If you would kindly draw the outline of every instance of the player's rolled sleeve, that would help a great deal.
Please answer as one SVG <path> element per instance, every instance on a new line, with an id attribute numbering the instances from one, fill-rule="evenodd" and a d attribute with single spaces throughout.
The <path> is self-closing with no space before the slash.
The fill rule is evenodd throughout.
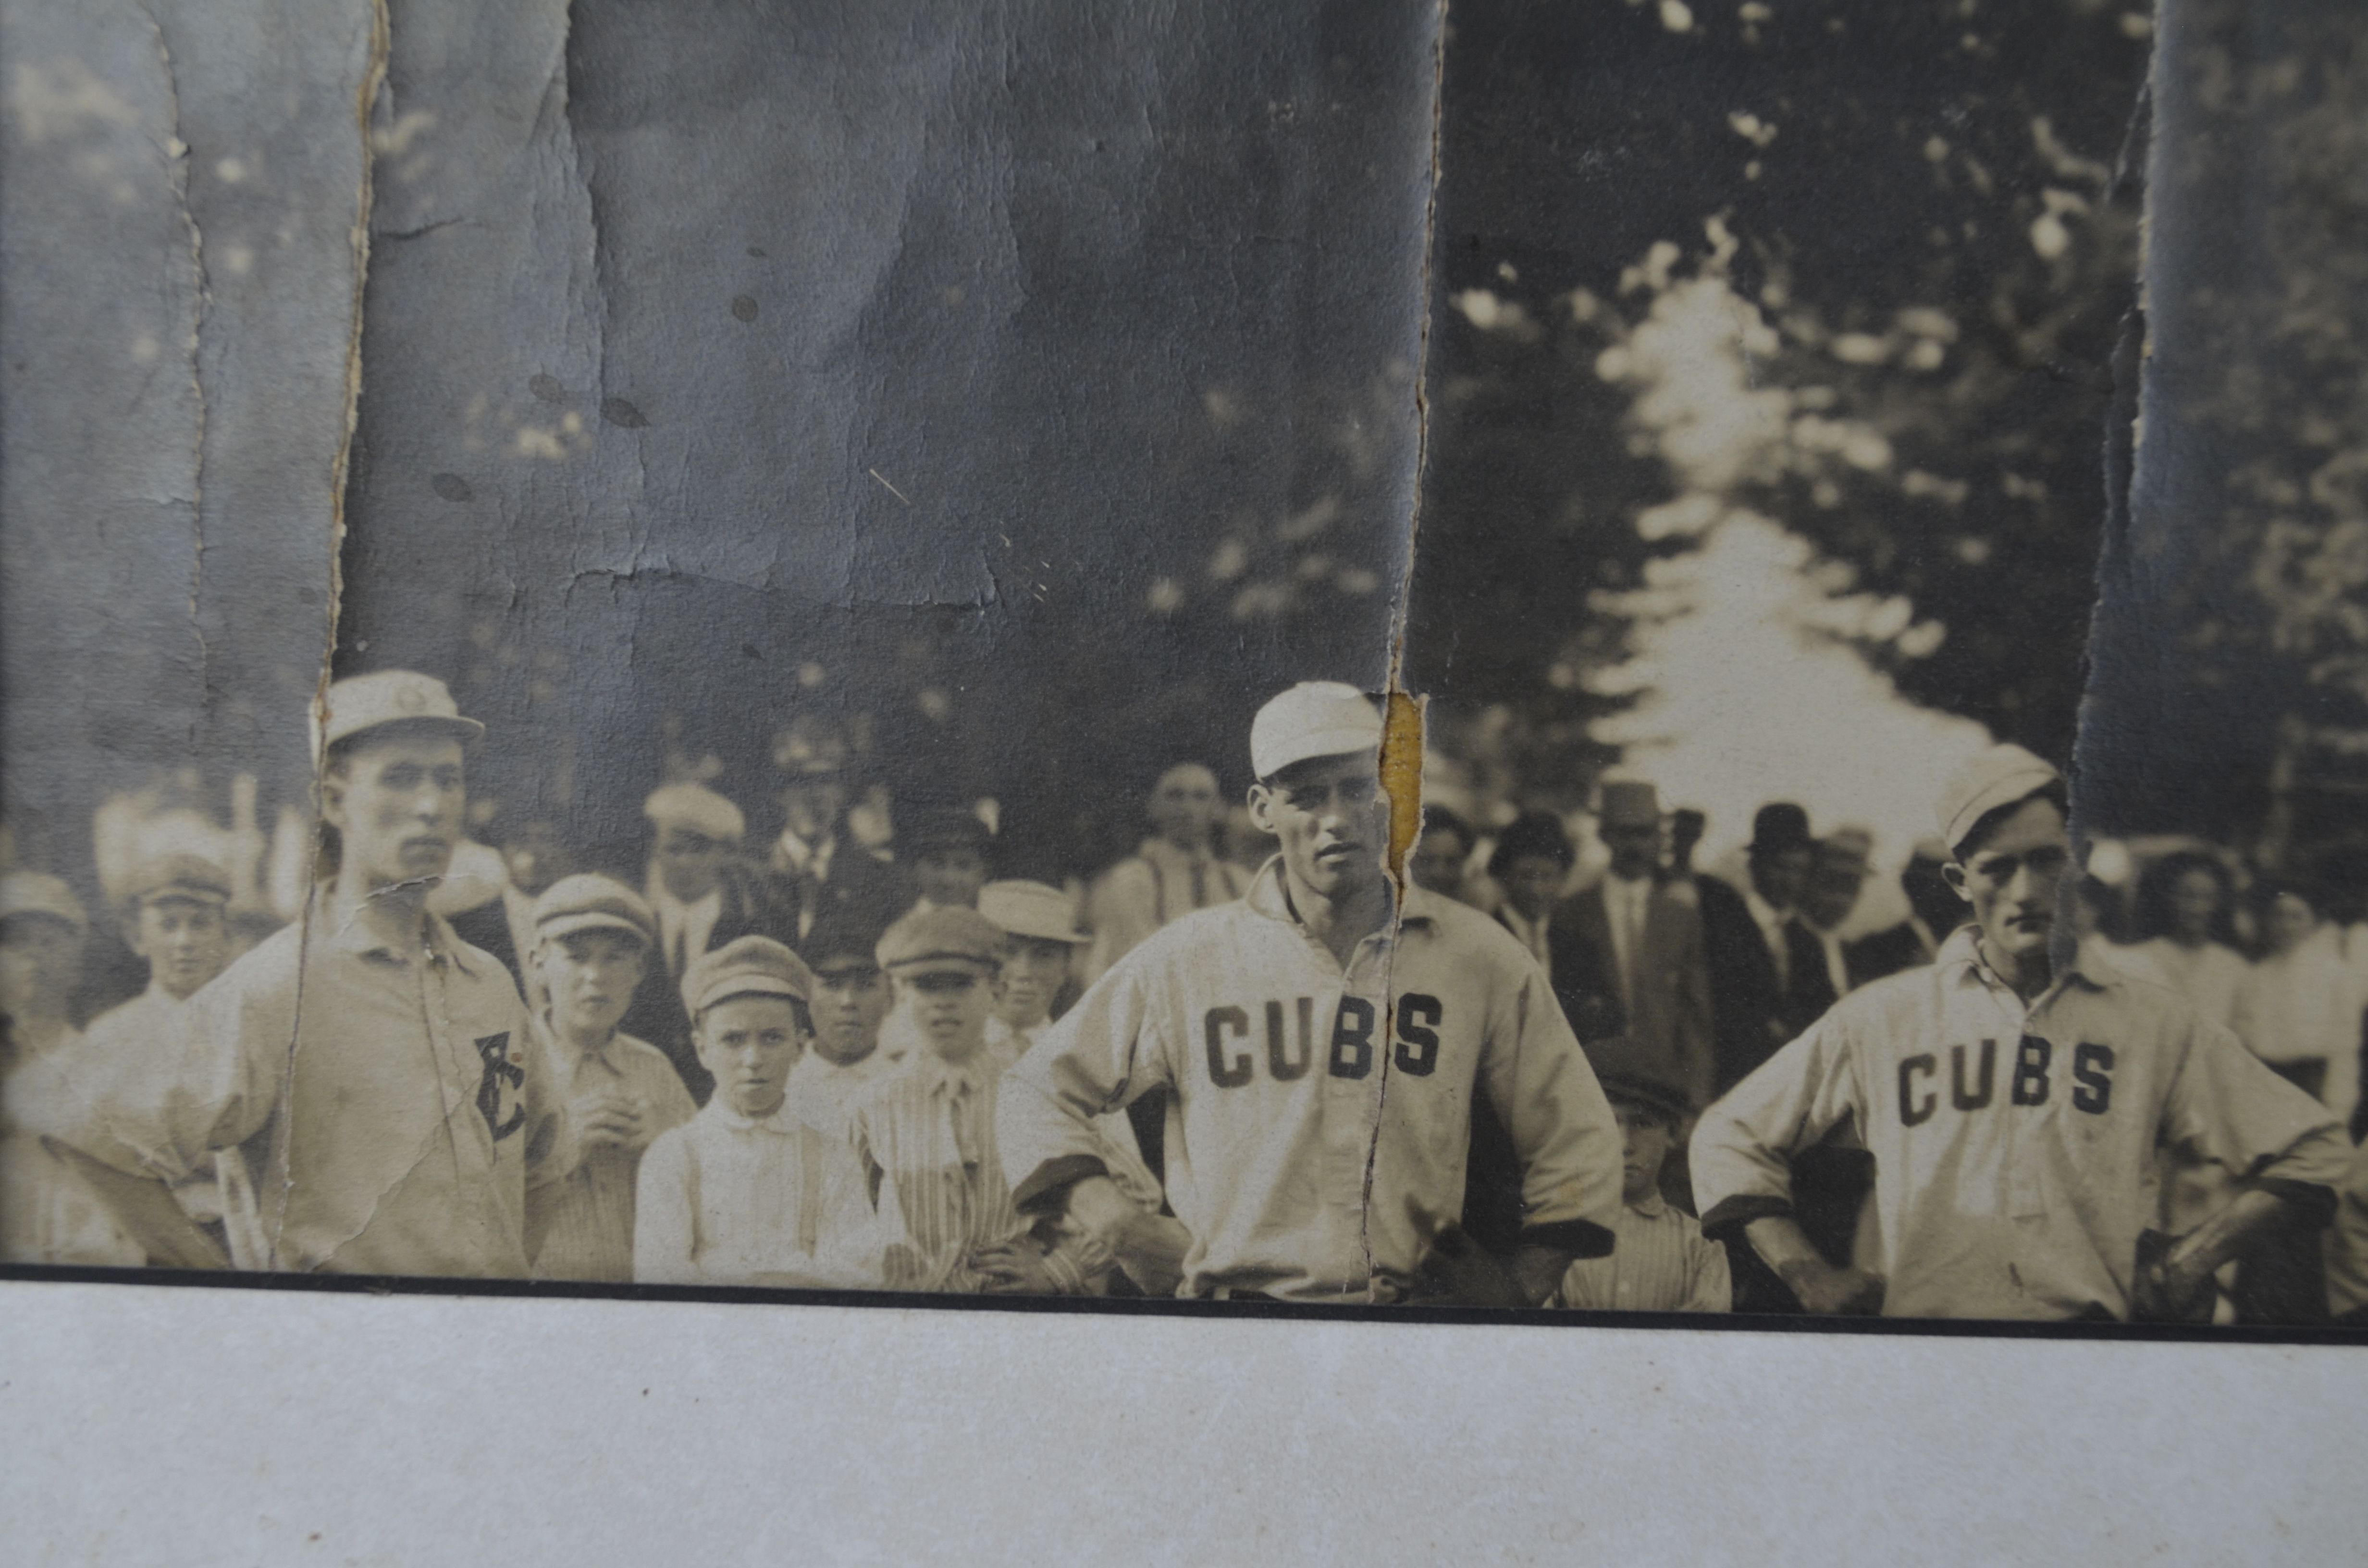
<path id="1" fill-rule="evenodd" d="M 695 1260 L 696 1209 L 688 1142 L 679 1131 L 670 1131 L 655 1140 L 642 1156 L 637 1174 L 633 1231 L 633 1278 L 641 1283 L 690 1283 L 700 1277 Z"/>
<path id="2" fill-rule="evenodd" d="M 2238 1178 L 2283 1197 L 2305 1222 L 2323 1227 L 2334 1215 L 2336 1193 L 2344 1181 L 2352 1151 L 2338 1119 L 2326 1107 L 2263 1064 L 2227 1028 L 2198 1021 L 2166 1100 L 2164 1141 L 2219 1163 Z"/>
<path id="3" fill-rule="evenodd" d="M 213 1151 L 237 1145 L 262 1129 L 279 1102 L 295 1023 L 293 1005 L 271 988 L 235 984 L 234 971 L 195 997 L 170 1038 L 115 1038 L 55 1062 L 55 1080 L 21 1095 L 11 1085 L 10 1112 L 20 1123 L 123 1171 L 178 1182 L 210 1163 Z"/>
<path id="4" fill-rule="evenodd" d="M 1024 1213 L 1085 1177 L 1109 1174 L 1110 1143 L 1094 1119 L 1170 1081 L 1157 1040 L 1139 949 L 1097 983 L 1006 1074 L 998 1095 L 996 1140 L 1015 1203 Z"/>
<path id="5" fill-rule="evenodd" d="M 1724 1247 L 1704 1238 L 1690 1246 L 1690 1286 L 1687 1298 L 1678 1310 L 1690 1312 L 1727 1312 L 1734 1309 L 1729 1257 Z"/>
<path id="6" fill-rule="evenodd" d="M 1813 1145 L 1858 1108 L 1847 1043 L 1847 1024 L 1832 1013 L 1784 1047 L 1709 1108 L 1698 1122 L 1689 1151 L 1690 1169 L 1705 1233 L 1718 1240 L 1754 1219 L 1792 1213 L 1791 1160 L 1800 1150 Z"/>
<path id="7" fill-rule="evenodd" d="M 1609 1256 L 1622 1189 L 1622 1142 L 1610 1106 L 1542 971 L 1525 964 L 1505 1013 L 1485 1046 L 1484 1077 L 1493 1103 L 1508 1131 L 1523 1172 L 1522 1242 L 1587 1257 Z"/>

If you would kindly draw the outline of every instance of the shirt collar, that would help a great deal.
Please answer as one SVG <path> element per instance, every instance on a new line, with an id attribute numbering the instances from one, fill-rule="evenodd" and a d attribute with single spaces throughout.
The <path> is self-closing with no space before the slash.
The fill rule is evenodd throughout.
<path id="1" fill-rule="evenodd" d="M 1279 854 L 1271 858 L 1259 869 L 1242 902 L 1258 914 L 1291 926 L 1310 940 L 1315 939 L 1292 909 L 1285 885 L 1281 859 Z M 1415 920 L 1428 924 L 1435 921 L 1443 897 L 1409 885 L 1400 914 L 1401 920 Z M 1386 924 L 1364 939 L 1386 944 L 1394 937 L 1391 924 Z"/>
<path id="2" fill-rule="evenodd" d="M 1978 927 L 1969 924 L 1959 927 L 1941 943 L 1934 961 L 1935 967 L 1951 974 L 1959 985 L 1974 984 L 2012 994 L 2012 987 L 1984 960 L 1980 953 Z M 2091 976 L 2080 969 L 2076 960 L 2055 967 L 2053 983 L 2030 1006 L 2032 1012 L 2068 987 L 2097 993 L 2118 981 L 2113 975 Z"/>
<path id="3" fill-rule="evenodd" d="M 763 1118 L 750 1118 L 735 1110 L 721 1094 L 712 1099 L 701 1114 L 713 1116 L 721 1125 L 734 1131 L 760 1131 L 784 1135 L 793 1135 L 802 1130 L 803 1125 L 793 1115 L 790 1100 L 786 1097 L 772 1114 Z"/>
<path id="4" fill-rule="evenodd" d="M 1747 881 L 1740 890 L 1754 920 L 1764 929 L 1779 928 L 1790 915 L 1791 912 L 1778 910 Z"/>
<path id="5" fill-rule="evenodd" d="M 327 917 L 324 897 L 321 928 L 315 938 L 334 950 L 362 957 L 373 957 L 408 964 L 414 955 L 381 936 L 376 926 L 357 917 L 339 924 Z M 436 960 L 449 962 L 464 974 L 475 977 L 478 967 L 461 957 L 468 950 L 443 915 L 430 910 L 423 912 L 422 931 L 424 945 Z"/>
<path id="6" fill-rule="evenodd" d="M 1650 1219 L 1660 1219 L 1667 1211 L 1668 1205 L 1657 1189 L 1646 1193 L 1642 1199 L 1627 1203 L 1627 1207 L 1637 1213 Z"/>

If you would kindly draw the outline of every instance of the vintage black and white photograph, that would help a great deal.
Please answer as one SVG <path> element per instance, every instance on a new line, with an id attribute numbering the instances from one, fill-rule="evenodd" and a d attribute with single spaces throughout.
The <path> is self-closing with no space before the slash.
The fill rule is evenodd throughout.
<path id="1" fill-rule="evenodd" d="M 0 11 L 4 842 L 0 846 L 0 1254 L 13 1280 L 205 1280 L 803 1303 L 961 1298 L 1105 1311 L 1490 1312 L 1573 1328 L 1889 1319 L 2342 1341 L 2368 1322 L 2368 625 L 2364 28 L 2347 6 L 2298 0 L 1601 0 L 1178 6 L 112 0 Z"/>

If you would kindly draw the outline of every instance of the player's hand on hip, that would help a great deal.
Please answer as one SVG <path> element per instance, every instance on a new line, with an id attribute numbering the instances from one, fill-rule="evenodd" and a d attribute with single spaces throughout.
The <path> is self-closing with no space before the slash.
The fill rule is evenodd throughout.
<path id="1" fill-rule="evenodd" d="M 1429 1244 L 1406 1299 L 1406 1304 L 1481 1308 L 1526 1308 L 1533 1304 L 1509 1269 L 1472 1238 L 1456 1221 L 1439 1221 L 1410 1197 L 1406 1210 L 1419 1232 L 1429 1235 Z"/>
<path id="2" fill-rule="evenodd" d="M 2132 1293 L 2131 1314 L 2132 1321 L 2168 1323 L 2209 1323 L 2217 1303 L 2217 1286 L 2212 1270 L 2195 1248 L 2182 1249 L 2177 1241 L 2150 1230 L 2141 1235 Z"/>
<path id="3" fill-rule="evenodd" d="M 1882 1276 L 1857 1267 L 1838 1267 L 1818 1258 L 1799 1261 L 1783 1270 L 1782 1276 L 1805 1312 L 1816 1315 L 1869 1315 L 1881 1312 L 1886 1284 Z"/>

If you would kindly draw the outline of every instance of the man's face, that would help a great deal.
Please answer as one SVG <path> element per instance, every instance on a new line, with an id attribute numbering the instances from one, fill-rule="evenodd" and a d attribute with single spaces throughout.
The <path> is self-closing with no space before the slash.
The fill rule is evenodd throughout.
<path id="1" fill-rule="evenodd" d="M 906 998 L 921 1037 L 934 1053 L 948 1062 L 965 1062 L 983 1047 L 993 1000 L 987 971 L 979 967 L 951 965 L 897 975 L 898 992 Z"/>
<path id="2" fill-rule="evenodd" d="M 1613 874 L 1632 882 L 1650 877 L 1658 870 L 1663 844 L 1663 830 L 1658 819 L 1648 822 L 1605 823 L 1599 829 L 1599 835 L 1611 855 L 1610 869 Z"/>
<path id="3" fill-rule="evenodd" d="M 512 886 L 528 897 L 537 896 L 574 869 L 573 856 L 562 840 L 555 824 L 538 821 L 522 824 L 503 845 L 502 855 Z"/>
<path id="4" fill-rule="evenodd" d="M 1197 851 L 1208 848 L 1223 813 L 1215 775 L 1203 766 L 1185 765 L 1170 769 L 1156 784 L 1147 812 L 1160 835 L 1181 847 Z"/>
<path id="5" fill-rule="evenodd" d="M 2026 801 L 1981 842 L 1945 869 L 1951 884 L 1967 902 L 1985 941 L 2001 955 L 2020 960 L 2045 953 L 2055 916 L 2059 886 L 2071 863 L 2064 812 L 2049 800 Z"/>
<path id="6" fill-rule="evenodd" d="M 1526 919 L 1541 919 L 1552 909 L 1568 874 L 1559 859 L 1547 855 L 1522 855 L 1515 857 L 1503 873 L 1502 883 L 1508 903 Z"/>
<path id="7" fill-rule="evenodd" d="M 804 1042 L 796 1006 L 790 998 L 767 994 L 729 997 L 707 1008 L 700 1017 L 694 1040 L 700 1063 L 716 1079 L 717 1092 L 741 1116 L 760 1119 L 779 1109 L 785 1096 L 787 1078 Z"/>
<path id="8" fill-rule="evenodd" d="M 461 741 L 448 734 L 393 728 L 362 737 L 324 777 L 324 818 L 340 832 L 344 874 L 359 876 L 364 887 L 376 890 L 442 878 L 461 835 L 464 801 L 463 756 Z"/>
<path id="9" fill-rule="evenodd" d="M 152 980 L 175 1000 L 185 999 L 219 974 L 230 960 L 231 934 L 222 906 L 209 901 L 183 898 L 161 898 L 142 904 L 134 921 L 130 944 L 135 952 L 150 962 Z"/>
<path id="10" fill-rule="evenodd" d="M 1284 770 L 1274 781 L 1252 787 L 1248 799 L 1252 819 L 1261 830 L 1276 836 L 1286 869 L 1296 882 L 1317 895 L 1335 902 L 1377 888 L 1383 876 L 1381 856 L 1386 841 L 1390 802 L 1380 788 L 1375 757 L 1362 754 L 1311 760 Z"/>
<path id="11" fill-rule="evenodd" d="M 686 903 L 699 903 L 717 887 L 732 846 L 682 824 L 670 824 L 661 827 L 653 854 L 664 887 L 673 898 Z"/>
<path id="12" fill-rule="evenodd" d="M 1623 1165 L 1623 1200 L 1634 1202 L 1657 1188 L 1661 1172 L 1673 1143 L 1673 1134 L 1665 1118 L 1656 1110 L 1615 1101 L 1612 1108 L 1622 1140 Z"/>
<path id="13" fill-rule="evenodd" d="M 1800 902 L 1814 859 L 1814 849 L 1806 845 L 1798 847 L 1763 852 L 1749 858 L 1748 870 L 1756 891 L 1769 904 L 1779 909 L 1791 909 Z"/>
<path id="14" fill-rule="evenodd" d="M 836 826 L 847 804 L 848 791 L 844 783 L 835 775 L 817 775 L 807 777 L 792 777 L 780 792 L 787 826 L 801 837 L 811 842 L 827 835 Z"/>
<path id="15" fill-rule="evenodd" d="M 2292 893 L 2279 895 L 2271 905 L 2264 922 L 2264 934 L 2272 950 L 2279 953 L 2290 952 L 2309 937 L 2317 927 L 2317 916 L 2308 902 Z"/>
<path id="16" fill-rule="evenodd" d="M 986 878 L 985 859 L 978 850 L 965 846 L 935 847 L 917 855 L 914 864 L 916 884 L 920 896 L 939 906 L 974 907 Z"/>
<path id="17" fill-rule="evenodd" d="M 1848 918 L 1861 896 L 1865 874 L 1861 865 L 1853 859 L 1820 860 L 1811 871 L 1802 895 L 1802 913 L 1808 922 L 1821 930 L 1831 930 Z"/>
<path id="18" fill-rule="evenodd" d="M 620 930 L 598 929 L 572 933 L 539 945 L 537 968 L 550 996 L 553 1022 L 562 1029 L 586 1036 L 606 1035 L 620 1022 L 647 971 L 648 949 L 638 937 Z"/>
<path id="19" fill-rule="evenodd" d="M 1417 886 L 1452 898 L 1458 895 L 1463 886 L 1464 867 L 1472 848 L 1456 831 L 1435 829 L 1422 834 L 1408 862 L 1409 874 Z"/>
<path id="20" fill-rule="evenodd" d="M 2180 940 L 2197 944 L 2208 939 L 2220 905 L 2220 883 L 2209 871 L 2197 869 L 2182 872 L 2171 886 L 2169 903 L 2174 933 Z"/>
<path id="21" fill-rule="evenodd" d="M 828 956 L 813 968 L 819 987 L 813 1007 L 815 1028 L 815 1050 L 826 1060 L 839 1066 L 850 1065 L 869 1056 L 876 1047 L 879 1030 L 894 997 L 886 978 L 870 958 L 853 954 Z"/>
<path id="22" fill-rule="evenodd" d="M 1015 935 L 1008 937 L 1000 976 L 1000 994 L 996 1010 L 1008 1025 L 1021 1028 L 1031 1028 L 1046 1019 L 1060 988 L 1069 976 L 1072 949 L 1069 944 L 1051 939 Z"/>
<path id="23" fill-rule="evenodd" d="M 22 914 L 0 921 L 0 1013 L 19 1018 L 51 1017 L 63 1014 L 80 977 L 83 940 L 68 924 L 43 915 Z"/>

